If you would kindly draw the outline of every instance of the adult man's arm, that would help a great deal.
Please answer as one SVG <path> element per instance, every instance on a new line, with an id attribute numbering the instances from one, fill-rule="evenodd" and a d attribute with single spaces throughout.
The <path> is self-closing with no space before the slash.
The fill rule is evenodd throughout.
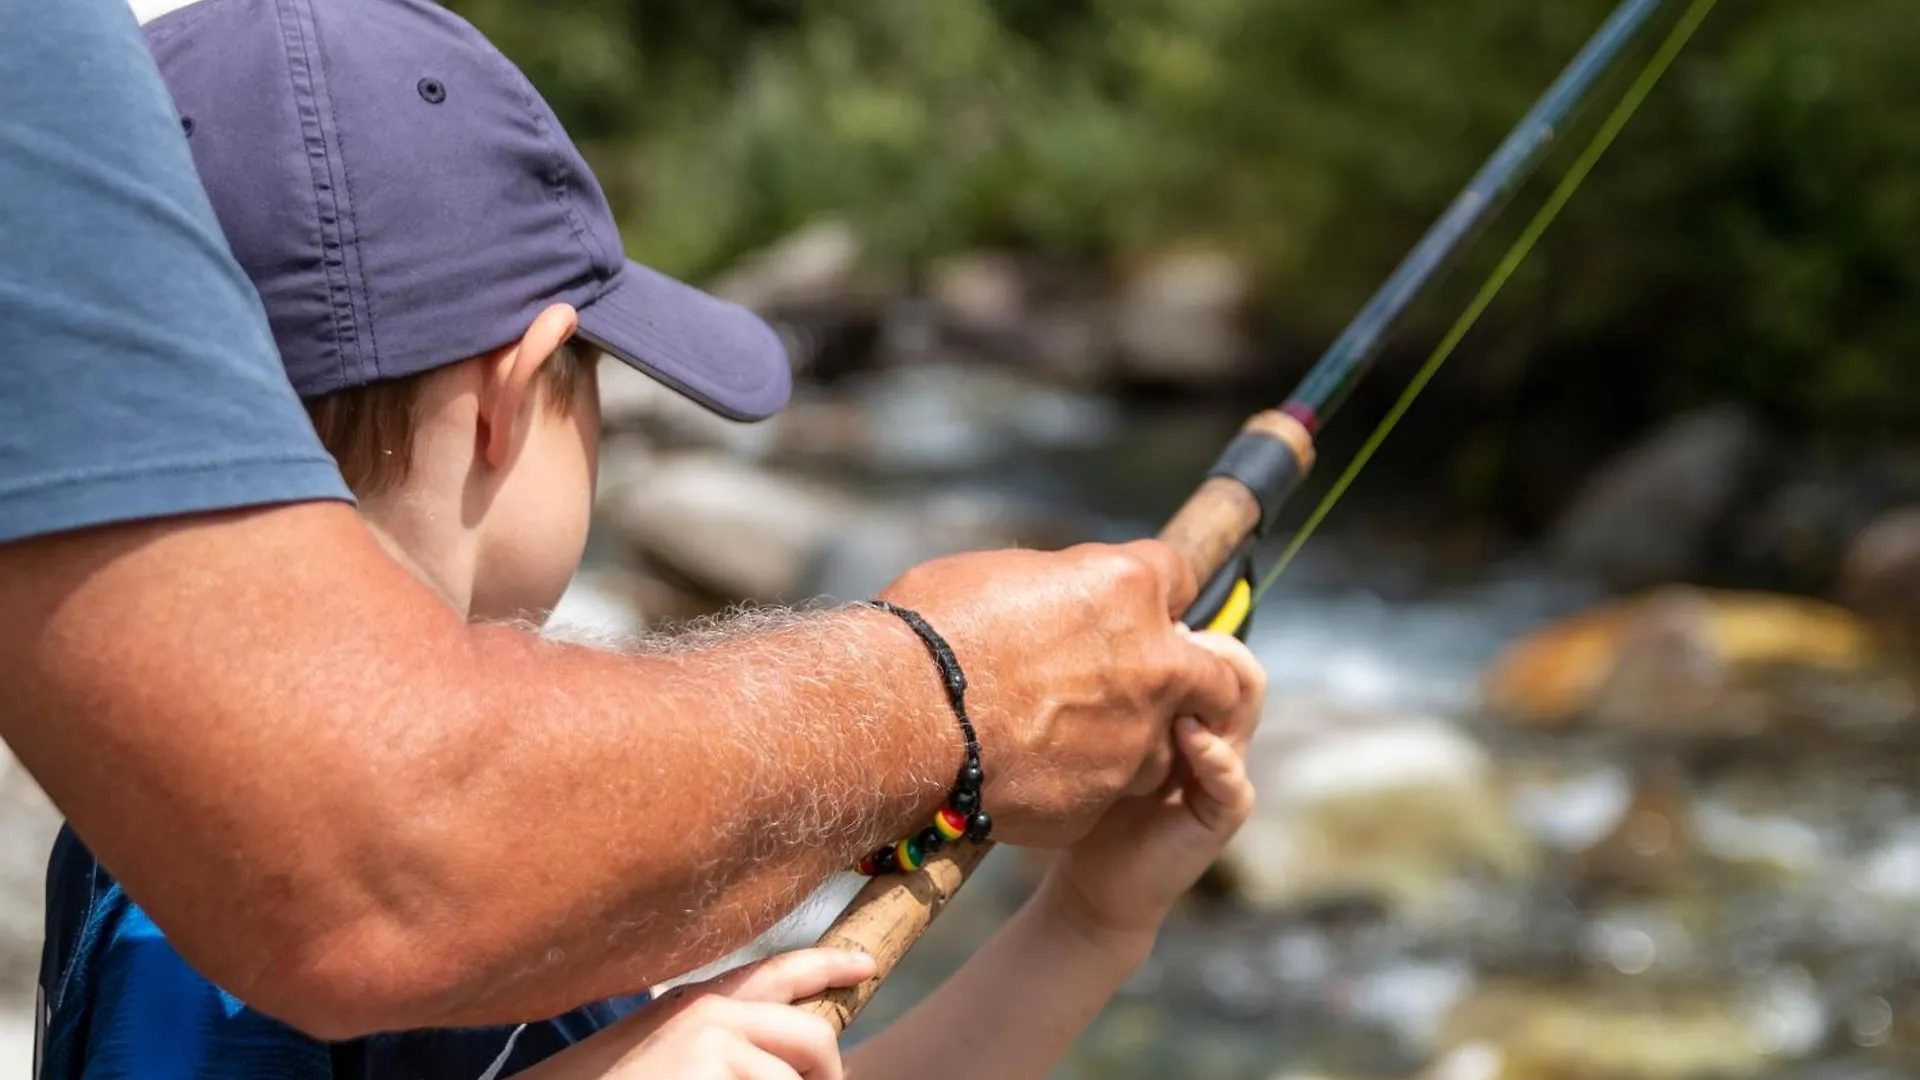
<path id="1" fill-rule="evenodd" d="M 122 0 L 0 1 L 0 425 L 0 732 L 101 858 L 194 965 L 256 1006 L 321 1035 L 535 1017 L 677 973 L 731 950 L 863 848 L 922 823 L 950 782 L 961 751 L 929 660 L 907 629 L 878 612 L 838 613 L 650 655 L 614 656 L 461 624 L 391 561 L 346 504 L 347 495 L 282 374 L 257 303 L 220 237 L 156 72 Z M 1167 616 L 1193 589 L 1164 547 L 1047 556 L 1019 552 L 948 561 L 907 576 L 892 594 L 940 626 L 968 666 L 989 776 L 987 802 L 1010 841 L 1069 835 L 1157 751 L 1172 712 L 1224 713 L 1235 691 L 1231 674 L 1178 635 Z"/>
<path id="2" fill-rule="evenodd" d="M 197 967 L 252 1004 L 321 1035 L 538 1017 L 686 970 L 737 947 L 860 851 L 918 826 L 941 800 L 961 759 L 960 741 L 921 643 L 888 615 L 861 610 L 816 615 L 671 652 L 621 656 L 544 642 L 510 629 L 467 627 L 389 560 L 348 508 L 315 504 L 76 533 L 0 547 L 0 665 L 18 676 L 0 711 L 5 737 L 102 859 Z M 963 557 L 922 568 L 888 593 L 943 627 L 970 668 L 989 781 L 985 798 L 1010 838 L 1071 834 L 1130 781 L 1175 712 L 1224 716 L 1239 695 L 1233 673 L 1174 630 L 1164 612 L 1192 591 L 1166 548 L 1146 545 L 1045 555 L 1016 552 Z"/>

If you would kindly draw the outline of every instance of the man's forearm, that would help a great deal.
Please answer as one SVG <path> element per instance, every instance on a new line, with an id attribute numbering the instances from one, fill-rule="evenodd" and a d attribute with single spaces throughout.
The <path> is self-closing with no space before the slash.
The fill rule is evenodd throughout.
<path id="1" fill-rule="evenodd" d="M 629 991 L 718 959 L 769 927 L 827 877 L 876 845 L 922 826 L 948 790 L 961 757 L 961 739 L 941 697 L 936 670 L 906 628 L 882 614 L 858 610 L 739 619 L 714 633 L 625 656 L 535 642 L 496 630 L 475 633 L 480 664 L 502 649 L 501 665 L 526 664 L 530 678 L 499 680 L 517 689 L 557 683 L 570 700 L 544 708 L 576 732 L 563 740 L 530 727 L 512 704 L 488 714 L 505 728 L 489 741 L 520 762 L 490 761 L 466 782 L 464 801 L 494 805 L 504 830 L 520 830 L 519 839 L 496 838 L 480 848 L 486 857 L 544 844 L 551 873 L 575 876 L 567 892 L 601 900 L 591 911 L 500 928 L 536 945 L 558 926 L 577 926 L 578 968 L 533 980 L 574 989 L 612 955 L 631 958 L 594 983 L 593 995 Z M 527 760 L 539 760 L 563 790 L 573 776 L 596 776 L 603 789 L 589 796 L 549 787 Z M 461 826 L 449 829 L 440 849 L 454 852 L 470 844 Z"/>
<path id="2" fill-rule="evenodd" d="M 383 556 L 349 509 L 314 505 L 0 547 L 0 662 L 31 675 L 0 709 L 6 737 L 89 844 L 190 960 L 236 995 L 317 1033 L 337 1037 L 375 1028 L 483 1023 L 550 1015 L 590 998 L 635 990 L 737 948 L 865 846 L 915 825 L 943 795 L 961 755 L 928 660 L 907 631 L 876 612 L 837 612 L 702 647 L 619 656 L 463 624 Z"/>

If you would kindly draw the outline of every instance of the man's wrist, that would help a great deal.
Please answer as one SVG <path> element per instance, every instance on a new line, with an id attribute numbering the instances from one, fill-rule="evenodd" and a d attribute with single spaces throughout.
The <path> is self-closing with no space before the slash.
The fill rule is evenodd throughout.
<path id="1" fill-rule="evenodd" d="M 951 713 L 939 669 L 913 629 L 888 612 L 858 604 L 846 612 L 861 635 L 858 654 L 874 658 L 873 668 L 887 683 L 881 699 L 892 703 L 887 742 L 892 749 L 893 762 L 907 766 L 899 771 L 900 779 L 913 785 L 906 798 L 892 800 L 877 825 L 873 843 L 886 842 L 920 829 L 945 801 L 955 776 L 967 758 L 965 740 Z"/>

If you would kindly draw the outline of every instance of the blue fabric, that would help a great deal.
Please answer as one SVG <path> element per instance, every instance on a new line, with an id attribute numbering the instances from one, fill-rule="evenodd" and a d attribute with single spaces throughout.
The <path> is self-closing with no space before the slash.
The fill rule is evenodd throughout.
<path id="1" fill-rule="evenodd" d="M 480 1080 L 484 1076 L 508 1077 L 597 1032 L 647 1003 L 644 995 L 593 1004 L 548 1021 L 523 1026 L 407 1032 L 331 1044 L 316 1040 L 253 1010 L 194 972 L 70 830 L 63 828 L 50 859 L 47 892 L 47 932 L 39 981 L 46 1010 L 35 1080 L 169 1080 L 247 1078 L 284 1080 Z"/>
<path id="2" fill-rule="evenodd" d="M 100 524 L 280 502 L 352 498 L 287 380 L 258 296 L 235 260 L 196 173 L 182 126 L 126 0 L 0 0 L 0 288 L 0 542 Z M 479 1080 L 512 1044 L 499 1076 L 507 1076 L 589 1035 L 643 1004 L 644 996 L 599 1004 L 526 1028 L 412 1032 L 328 1045 L 255 1012 L 195 974 L 71 832 L 62 832 L 49 867 L 47 937 L 40 980 L 44 1003 L 36 1073 L 42 1078 L 315 1077 Z"/>
<path id="3" fill-rule="evenodd" d="M 97 524 L 274 502 L 351 497 L 310 426 L 278 358 L 261 303 L 223 238 L 161 78 L 126 0 L 0 0 L 0 234 L 7 248 L 0 267 L 0 542 Z"/>

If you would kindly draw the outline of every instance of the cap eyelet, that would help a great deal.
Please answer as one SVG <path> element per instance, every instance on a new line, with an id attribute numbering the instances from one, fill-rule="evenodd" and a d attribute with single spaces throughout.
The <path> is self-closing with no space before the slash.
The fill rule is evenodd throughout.
<path id="1" fill-rule="evenodd" d="M 195 123 L 191 117 L 183 116 L 180 119 L 181 127 L 185 136 L 189 138 L 194 134 L 195 128 Z"/>
<path id="2" fill-rule="evenodd" d="M 421 97 L 430 104 L 440 104 L 447 98 L 446 89 L 443 83 L 436 79 L 430 77 L 421 79 L 417 85 L 417 89 Z"/>

